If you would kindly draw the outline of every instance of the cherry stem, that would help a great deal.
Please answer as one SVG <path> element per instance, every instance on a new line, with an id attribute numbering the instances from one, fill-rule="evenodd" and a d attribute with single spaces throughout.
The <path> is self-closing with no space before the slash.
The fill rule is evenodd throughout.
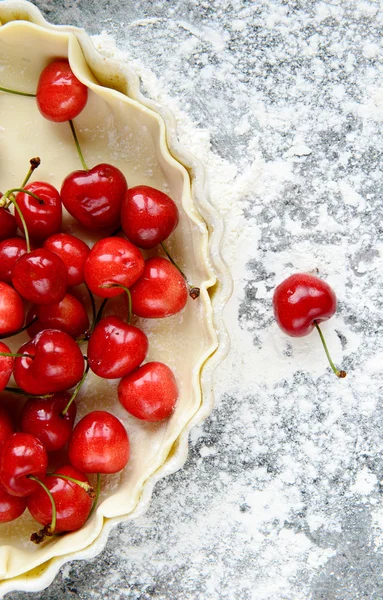
<path id="1" fill-rule="evenodd" d="M 23 92 L 18 91 L 2 87 L 0 87 L 0 91 L 17 95 L 29 97 L 36 97 L 36 94 L 34 94 Z"/>
<path id="2" fill-rule="evenodd" d="M 172 257 L 166 248 L 163 242 L 161 242 L 161 246 L 166 255 L 170 261 L 177 269 L 180 273 L 184 279 L 188 287 L 188 291 L 190 296 L 193 300 L 199 297 L 200 293 L 200 288 L 194 286 L 193 284 L 189 282 L 186 276 L 179 266 Z"/>
<path id="3" fill-rule="evenodd" d="M 84 490 L 91 498 L 95 498 L 96 497 L 96 493 L 94 489 L 89 483 L 78 480 L 70 476 L 58 473 L 53 473 L 49 476 L 54 476 L 71 482 L 76 484 Z"/>
<path id="4" fill-rule="evenodd" d="M 25 358 L 34 358 L 34 356 L 26 353 L 16 353 L 0 352 L 0 356 L 5 357 L 11 357 L 18 358 L 16 357 Z"/>
<path id="5" fill-rule="evenodd" d="M 18 213 L 23 226 L 26 243 L 27 249 L 27 253 L 31 252 L 30 242 L 28 230 L 23 214 L 16 201 L 13 195 L 13 191 L 24 191 L 18 188 L 14 190 L 8 190 L 0 200 L 0 206 L 6 206 L 6 201 L 11 201 L 14 205 L 15 209 Z M 27 191 L 26 192 L 40 200 L 39 198 L 32 193 Z"/>
<path id="6" fill-rule="evenodd" d="M 37 482 L 46 492 L 51 502 L 52 508 L 52 517 L 50 525 L 46 526 L 40 531 L 37 533 L 31 535 L 31 540 L 37 544 L 41 543 L 44 540 L 45 536 L 49 536 L 53 534 L 56 527 L 57 514 L 55 502 L 51 492 L 45 484 L 39 479 L 33 475 L 28 475 L 27 477 L 32 480 Z"/>
<path id="7" fill-rule="evenodd" d="M 98 287 L 105 288 L 119 288 L 123 289 L 126 293 L 128 297 L 128 324 L 131 324 L 132 310 L 132 302 L 130 290 L 125 286 L 121 284 L 113 283 L 109 284 L 105 284 Z"/>
<path id="8" fill-rule="evenodd" d="M 323 334 L 319 325 L 315 320 L 314 324 L 318 332 L 328 360 L 331 367 L 333 371 L 338 378 L 345 378 L 347 374 L 346 371 L 342 370 L 338 370 L 334 364 L 329 353 Z"/>
<path id="9" fill-rule="evenodd" d="M 27 329 L 32 325 L 38 320 L 38 317 L 36 315 L 31 321 L 21 328 L 13 332 L 5 334 L 0 335 L 0 340 L 2 339 L 6 339 L 13 336 L 17 335 L 20 333 L 21 333 Z"/>
<path id="10" fill-rule="evenodd" d="M 108 302 L 109 298 L 105 298 L 101 304 L 97 313 L 96 319 L 95 321 L 95 325 L 101 320 L 103 311 L 105 307 L 107 302 Z"/>
<path id="11" fill-rule="evenodd" d="M 28 182 L 34 170 L 40 165 L 41 161 L 39 157 L 35 157 L 30 160 L 30 168 L 23 182 L 20 187 L 23 189 Z"/>
<path id="12" fill-rule="evenodd" d="M 90 333 L 93 332 L 94 329 L 96 324 L 96 308 L 94 298 L 92 293 L 88 286 L 85 283 L 90 298 L 92 309 L 92 324 L 90 328 Z"/>
<path id="13" fill-rule="evenodd" d="M 72 133 L 76 146 L 77 151 L 84 170 L 89 172 L 89 169 L 84 159 L 82 152 L 74 125 L 72 120 L 69 120 L 69 123 Z"/>
<path id="14" fill-rule="evenodd" d="M 88 516 L 88 520 L 89 519 L 95 510 L 95 509 L 97 505 L 100 493 L 101 481 L 101 477 L 100 473 L 97 473 L 96 492 L 95 498 L 93 503 L 92 507 Z"/>
<path id="15" fill-rule="evenodd" d="M 3 391 L 9 392 L 12 393 L 33 398 L 49 398 L 53 396 L 53 393 L 51 393 L 40 395 L 34 395 L 24 391 L 19 388 L 11 387 L 5 387 Z"/>
<path id="16" fill-rule="evenodd" d="M 69 409 L 72 403 L 75 399 L 79 392 L 82 386 L 89 371 L 89 364 L 86 357 L 84 357 L 87 362 L 87 365 L 85 370 L 81 379 L 74 390 L 71 397 L 68 402 L 64 409 L 61 413 L 61 416 L 64 417 Z"/>

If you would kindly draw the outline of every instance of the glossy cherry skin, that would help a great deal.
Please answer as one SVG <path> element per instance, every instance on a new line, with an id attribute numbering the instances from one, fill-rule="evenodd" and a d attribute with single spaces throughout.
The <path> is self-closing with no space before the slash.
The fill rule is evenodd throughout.
<path id="1" fill-rule="evenodd" d="M 77 424 L 74 429 L 69 443 L 68 452 L 69 459 L 73 466 L 86 473 L 114 473 L 123 469 L 128 462 L 130 450 L 129 440 L 125 429 L 121 422 L 113 415 L 105 411 L 93 411 L 84 416 Z"/>
<path id="2" fill-rule="evenodd" d="M 103 163 L 94 167 L 88 171 L 80 170 L 73 172 L 66 177 L 62 185 L 61 192 L 62 202 L 69 213 L 81 224 L 91 230 L 114 228 L 119 226 L 121 206 L 127 187 L 127 183 L 122 171 L 111 165 Z"/>
<path id="3" fill-rule="evenodd" d="M 10 238 L 14 237 L 16 235 L 17 225 L 15 217 L 11 213 L 8 209 L 4 208 L 0 208 L 0 241 Z"/>
<path id="4" fill-rule="evenodd" d="M 139 249 L 128 241 L 122 238 L 114 237 L 109 237 L 101 240 L 96 243 L 91 250 L 85 262 L 85 280 L 90 290 L 95 294 L 104 298 L 117 296 L 125 291 L 121 288 L 107 288 L 102 286 L 110 284 L 120 284 L 128 288 L 141 276 L 144 270 L 144 259 Z"/>
<path id="5" fill-rule="evenodd" d="M 45 67 L 40 76 L 37 88 L 36 99 L 38 108 L 42 115 L 47 119 L 56 122 L 62 122 L 74 119 L 83 109 L 87 103 L 88 91 L 87 87 L 78 80 L 72 71 L 68 61 L 63 59 L 54 62 Z"/>
<path id="6" fill-rule="evenodd" d="M 86 332 L 89 327 L 89 319 L 84 305 L 75 297 L 68 292 L 60 302 L 46 305 L 33 305 L 28 313 L 27 318 L 28 324 L 37 315 L 38 321 L 32 324 L 28 329 L 28 334 L 32 337 L 44 329 L 60 329 L 75 339 Z"/>
<path id="7" fill-rule="evenodd" d="M 177 206 L 169 196 L 157 189 L 144 185 L 140 185 L 127 190 L 122 204 L 121 215 L 121 223 L 124 233 L 131 242 L 141 248 L 149 249 L 159 244 L 163 241 L 170 235 L 177 225 L 179 219 Z"/>
<path id="8" fill-rule="evenodd" d="M 44 248 L 40 248 L 29 253 L 22 255 L 13 267 L 12 274 L 12 283 L 21 296 L 33 303 L 38 304 L 49 304 L 61 301 L 66 293 L 67 285 L 67 270 L 61 258 L 54 253 Z"/>
<path id="9" fill-rule="evenodd" d="M 59 330 L 47 329 L 37 334 L 33 339 L 22 346 L 17 353 L 31 354 L 34 358 L 20 357 L 15 359 L 14 372 L 15 381 L 20 388 L 30 394 L 39 395 L 64 391 L 76 385 L 82 377 L 84 369 L 84 360 L 81 352 L 75 341 L 67 334 Z"/>
<path id="10" fill-rule="evenodd" d="M 101 377 L 109 379 L 120 378 L 137 368 L 141 364 L 145 358 L 148 350 L 148 340 L 144 332 L 135 326 L 129 325 L 116 316 L 108 316 L 100 320 L 90 338 L 88 345 L 88 359 L 90 367 L 94 373 Z"/>
<path id="11" fill-rule="evenodd" d="M 17 237 L 4 240 L 0 242 L 0 281 L 3 281 L 10 284 L 12 280 L 12 270 L 19 258 L 27 252 L 27 247 L 25 239 L 18 237 Z"/>
<path id="12" fill-rule="evenodd" d="M 133 372 L 121 379 L 118 389 L 118 397 L 121 404 L 129 413 L 142 420 L 153 422 L 160 421 L 170 416 L 173 412 L 178 395 L 178 390 L 176 381 L 173 373 L 168 366 L 160 362 L 150 362 L 143 365 Z"/>
<path id="13" fill-rule="evenodd" d="M 64 447 L 67 443 L 71 435 L 76 414 L 76 405 L 73 401 L 64 416 L 62 413 L 71 398 L 70 392 L 55 393 L 51 398 L 29 398 L 25 404 L 21 413 L 20 422 L 21 431 L 33 435 L 41 441 L 48 452 L 56 451 Z"/>
<path id="14" fill-rule="evenodd" d="M 280 328 L 289 336 L 298 337 L 304 336 L 309 334 L 315 326 L 314 321 L 319 323 L 332 317 L 336 310 L 336 298 L 335 294 L 329 285 L 324 281 L 312 275 L 305 273 L 298 273 L 289 277 L 276 287 L 273 297 L 273 305 L 275 318 Z"/>
<path id="15" fill-rule="evenodd" d="M 39 241 L 43 241 L 49 236 L 61 230 L 62 214 L 62 208 L 61 199 L 58 191 L 51 184 L 44 182 L 34 182 L 25 186 L 25 189 L 30 191 L 39 197 L 40 201 L 29 195 L 23 192 L 19 192 L 16 196 L 16 201 L 24 217 L 30 238 Z M 15 216 L 18 227 L 23 231 L 23 225 L 20 216 L 16 210 Z"/>
<path id="16" fill-rule="evenodd" d="M 14 357 L 0 356 L 0 391 L 4 390 L 7 385 L 12 373 L 14 365 Z M 4 343 L 0 342 L 0 352 L 7 353 L 11 352 L 10 348 Z"/>
<path id="17" fill-rule="evenodd" d="M 68 283 L 69 287 L 78 285 L 84 282 L 84 264 L 87 256 L 90 250 L 86 243 L 76 237 L 66 233 L 57 233 L 45 240 L 43 247 L 53 252 L 59 256 L 67 267 Z"/>
<path id="18" fill-rule="evenodd" d="M 0 458 L 0 481 L 8 493 L 15 496 L 24 497 L 30 495 L 39 487 L 38 483 L 28 478 L 27 475 L 34 475 L 40 479 L 45 476 L 48 462 L 48 458 L 47 453 L 42 443 L 32 435 L 24 433 L 14 433 L 4 441 Z"/>
<path id="19" fill-rule="evenodd" d="M 87 519 L 92 507 L 93 501 L 84 489 L 74 482 L 59 477 L 60 474 L 69 476 L 75 479 L 89 484 L 89 480 L 84 474 L 70 465 L 67 465 L 57 468 L 54 475 L 49 475 L 44 478 L 43 482 L 50 491 L 54 499 L 56 510 L 56 524 L 55 533 L 70 531 L 74 531 L 80 529 Z M 28 499 L 28 509 L 32 516 L 41 524 L 45 526 L 50 524 L 52 520 L 52 505 L 50 499 L 44 489 L 40 486 Z"/>
<path id="20" fill-rule="evenodd" d="M 133 313 L 140 317 L 149 318 L 160 318 L 172 315 L 180 311 L 185 307 L 188 296 L 187 286 L 184 279 L 176 268 L 170 261 L 160 257 L 153 257 L 146 260 L 144 271 L 141 277 L 131 288 L 132 305 Z"/>
<path id="21" fill-rule="evenodd" d="M 27 505 L 27 499 L 22 497 L 17 497 L 8 493 L 4 487 L 0 483 L 0 523 L 4 523 L 12 521 L 18 518 L 24 511 Z"/>
<path id="22" fill-rule="evenodd" d="M 23 302 L 19 294 L 11 286 L 4 282 L 0 282 L 0 335 L 10 334 L 19 330 L 24 325 L 24 307 Z"/>

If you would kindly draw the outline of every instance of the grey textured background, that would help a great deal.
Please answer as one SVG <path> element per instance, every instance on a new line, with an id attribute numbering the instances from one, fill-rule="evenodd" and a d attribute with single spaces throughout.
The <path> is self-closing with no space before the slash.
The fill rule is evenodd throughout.
<path id="1" fill-rule="evenodd" d="M 312 151 L 293 162 L 293 176 L 273 194 L 256 190 L 239 200 L 237 209 L 244 215 L 248 235 L 257 238 L 251 260 L 243 255 L 243 271 L 236 281 L 237 311 L 235 315 L 245 336 L 251 336 L 254 346 L 255 383 L 251 390 L 241 384 L 240 344 L 225 367 L 233 369 L 233 383 L 217 374 L 217 407 L 210 419 L 192 436 L 190 454 L 184 469 L 158 484 L 148 513 L 136 522 L 121 525 L 113 532 L 103 553 L 93 561 L 65 565 L 49 589 L 38 594 L 39 598 L 116 598 L 170 600 L 354 600 L 383 598 L 381 528 L 375 517 L 382 501 L 381 362 L 383 356 L 381 283 L 383 106 L 382 69 L 382 10 L 379 2 L 333 1 L 234 0 L 106 1 L 97 4 L 88 0 L 37 0 L 36 4 L 50 22 L 84 27 L 91 35 L 106 31 L 115 37 L 118 46 L 157 75 L 159 84 L 200 127 L 210 131 L 212 151 L 243 173 L 254 159 L 254 147 L 267 165 L 284 159 L 298 132 Z M 334 265 L 315 265 L 336 284 L 337 271 L 345 282 L 336 329 L 343 352 L 343 366 L 350 371 L 346 397 L 324 364 L 321 377 L 294 364 L 291 373 L 270 385 L 257 370 L 256 353 L 266 341 L 262 333 L 271 326 L 270 294 L 275 282 L 272 257 L 306 242 L 313 248 L 334 247 Z M 266 483 L 281 491 L 281 514 L 261 520 L 257 533 L 257 509 L 246 501 L 249 493 L 265 488 Z M 361 470 L 374 478 L 368 494 L 357 494 L 352 486 Z M 345 181 L 363 201 L 346 203 L 335 182 Z M 295 464 L 294 491 L 282 477 L 285 464 Z M 334 227 L 321 231 L 323 204 Z M 302 413 L 297 397 L 311 403 L 310 416 Z M 324 524 L 313 528 L 310 513 L 324 516 Z M 256 292 L 259 281 L 266 285 L 267 295 L 259 300 Z M 337 405 L 340 412 L 329 427 L 325 419 Z M 220 33 L 221 46 L 210 42 L 208 31 Z M 20 600 L 33 594 L 13 592 L 6 598 Z M 309 442 L 319 450 L 315 456 L 303 452 Z M 283 405 L 283 398 L 291 399 L 288 411 Z M 191 50 L 178 51 L 192 40 Z M 293 353 L 293 346 L 286 346 L 287 357 Z M 245 31 L 238 24 L 239 20 L 247 22 Z M 294 502 L 289 492 L 301 494 Z M 361 409 L 370 401 L 372 410 Z M 342 456 L 337 455 L 338 439 Z"/>

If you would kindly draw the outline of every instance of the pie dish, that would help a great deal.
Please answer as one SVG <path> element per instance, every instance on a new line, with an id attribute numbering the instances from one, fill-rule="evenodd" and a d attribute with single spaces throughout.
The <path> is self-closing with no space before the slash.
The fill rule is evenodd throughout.
<path id="1" fill-rule="evenodd" d="M 200 298 L 194 301 L 190 299 L 182 313 L 164 319 L 138 320 L 149 338 L 150 350 L 147 360 L 162 360 L 174 370 L 180 391 L 176 409 L 169 420 L 156 424 L 143 423 L 128 415 L 117 402 L 114 383 L 90 375 L 78 405 L 78 418 L 95 409 L 110 410 L 125 424 L 131 443 L 131 459 L 122 474 L 103 479 L 103 490 L 97 510 L 81 530 L 34 547 L 28 537 L 36 528 L 36 522 L 26 513 L 16 521 L 0 526 L 0 596 L 14 589 L 35 591 L 48 586 L 61 565 L 68 560 L 94 557 L 104 546 L 109 531 L 115 523 L 141 515 L 147 507 L 156 480 L 179 469 L 186 459 L 189 429 L 208 415 L 213 406 L 212 373 L 227 352 L 228 340 L 223 323 L 222 310 L 231 292 L 231 280 L 219 253 L 224 226 L 205 194 L 204 170 L 199 161 L 182 149 L 178 141 L 174 116 L 167 110 L 141 95 L 138 78 L 129 66 L 103 57 L 95 51 L 90 39 L 82 30 L 72 27 L 54 26 L 46 22 L 36 7 L 27 1 L 6 1 L 0 2 L 0 86 L 34 94 L 40 71 L 57 57 L 67 57 L 75 74 L 90 90 L 87 108 L 74 120 L 88 165 L 110 162 L 123 171 L 130 186 L 144 184 L 159 188 L 169 194 L 177 203 L 180 213 L 180 224 L 170 238 L 169 247 L 193 283 L 201 288 Z M 80 167 L 68 124 L 47 122 L 38 111 L 33 98 L 0 93 L 0 169 L 2 189 L 10 189 L 22 181 L 31 156 L 41 156 L 38 179 L 50 181 L 58 189 L 66 174 Z M 66 226 L 72 231 L 79 231 L 70 218 Z"/>

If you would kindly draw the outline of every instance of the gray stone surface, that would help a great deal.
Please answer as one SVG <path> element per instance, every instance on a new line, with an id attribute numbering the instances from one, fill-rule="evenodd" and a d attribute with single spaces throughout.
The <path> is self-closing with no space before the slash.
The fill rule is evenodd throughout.
<path id="1" fill-rule="evenodd" d="M 216 163 L 211 161 L 212 191 L 227 221 L 232 252 L 226 251 L 236 289 L 226 319 L 233 338 L 233 350 L 216 379 L 217 406 L 210 419 L 192 435 L 190 454 L 184 469 L 157 485 L 148 513 L 135 522 L 120 525 L 110 537 L 105 551 L 92 561 L 66 564 L 48 590 L 38 594 L 39 598 L 122 598 L 145 600 L 376 600 L 383 598 L 382 567 L 382 359 L 382 150 L 383 95 L 382 12 L 379 1 L 333 1 L 233 0 L 110 1 L 38 0 L 36 4 L 53 23 L 83 26 L 91 35 L 105 31 L 115 38 L 118 47 L 157 76 L 158 85 L 194 122 L 197 129 L 208 130 Z M 278 337 L 273 321 L 270 298 L 281 274 L 311 267 L 330 282 L 340 298 L 338 316 L 325 328 L 337 359 L 349 372 L 347 380 L 339 382 L 328 369 L 323 355 L 312 350 L 319 340 L 311 336 L 303 343 Z M 237 201 L 225 207 L 212 169 L 221 168 L 224 196 L 229 202 L 228 185 Z M 21 600 L 33 594 L 12 592 L 6 598 Z"/>

